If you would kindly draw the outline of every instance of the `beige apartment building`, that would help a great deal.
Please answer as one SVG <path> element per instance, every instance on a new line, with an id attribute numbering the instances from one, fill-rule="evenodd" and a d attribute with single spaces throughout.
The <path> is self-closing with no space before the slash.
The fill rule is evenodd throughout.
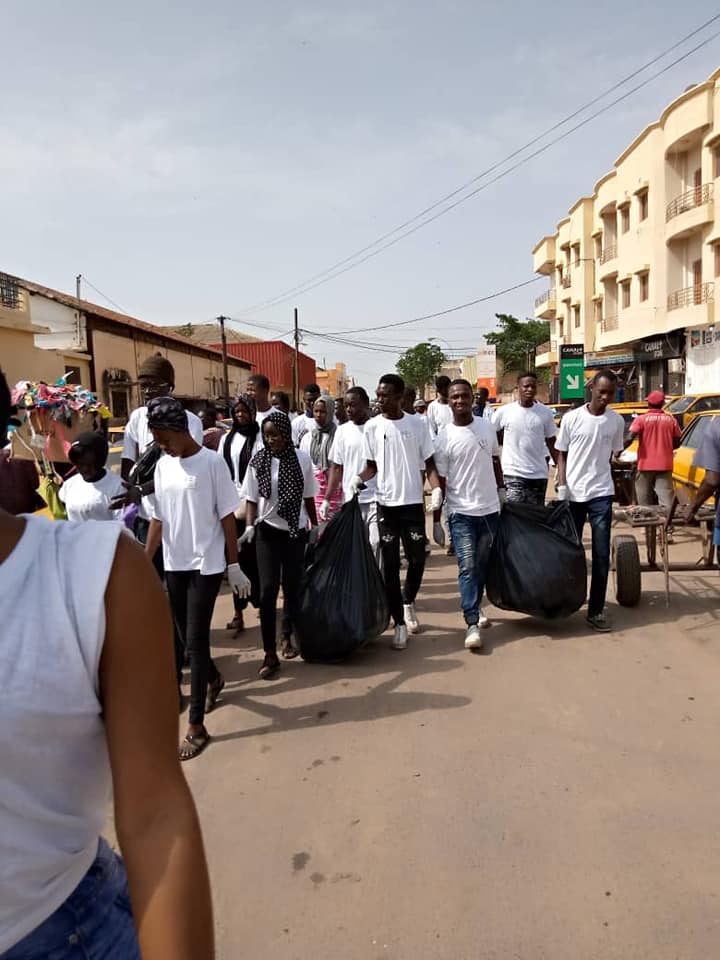
<path id="1" fill-rule="evenodd" d="M 613 170 L 596 183 L 592 195 L 578 199 L 552 235 L 544 237 L 533 250 L 535 272 L 548 277 L 548 289 L 535 300 L 535 317 L 550 320 L 551 340 L 537 351 L 537 366 L 552 366 L 556 385 L 560 345 L 581 342 L 585 348 L 586 373 L 607 365 L 621 376 L 621 397 L 627 400 L 643 397 L 652 388 L 672 394 L 720 389 L 720 330 L 715 332 L 715 280 L 720 274 L 720 216 L 716 215 L 715 190 L 720 172 L 720 69 L 704 83 L 690 87 L 666 108 L 659 120 L 647 127 L 617 160 Z"/>

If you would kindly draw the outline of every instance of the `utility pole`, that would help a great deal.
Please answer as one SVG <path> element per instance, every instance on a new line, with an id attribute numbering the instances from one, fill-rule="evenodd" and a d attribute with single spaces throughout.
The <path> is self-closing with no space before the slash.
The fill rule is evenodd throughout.
<path id="1" fill-rule="evenodd" d="M 300 410 L 300 403 L 299 364 L 299 345 L 300 337 L 298 321 L 298 308 L 294 308 L 294 347 L 293 370 L 293 401 L 297 410 Z"/>
<path id="2" fill-rule="evenodd" d="M 79 302 L 82 298 L 81 297 L 81 285 L 82 275 L 78 274 L 76 277 L 76 297 Z"/>
<path id="3" fill-rule="evenodd" d="M 226 412 L 229 412 L 229 391 L 228 368 L 227 343 L 225 327 L 225 322 L 228 318 L 220 314 L 217 318 L 220 325 L 223 369 L 224 401 Z"/>

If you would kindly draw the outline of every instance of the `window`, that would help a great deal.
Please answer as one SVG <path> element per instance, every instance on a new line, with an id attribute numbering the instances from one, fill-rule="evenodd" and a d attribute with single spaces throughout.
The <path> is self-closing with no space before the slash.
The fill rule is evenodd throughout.
<path id="1" fill-rule="evenodd" d="M 594 304 L 594 318 L 596 323 L 602 323 L 602 301 L 598 300 Z"/>
<path id="2" fill-rule="evenodd" d="M 81 370 L 79 366 L 65 364 L 65 381 L 69 384 L 79 385 L 81 382 Z"/>
<path id="3" fill-rule="evenodd" d="M 630 281 L 626 280 L 621 283 L 621 297 L 622 307 L 626 308 L 630 306 Z"/>
<path id="4" fill-rule="evenodd" d="M 720 243 L 714 245 L 714 276 L 719 278 L 720 274 Z"/>
<path id="5" fill-rule="evenodd" d="M 714 178 L 717 179 L 720 175 L 720 141 L 713 146 L 713 170 Z"/>
<path id="6" fill-rule="evenodd" d="M 630 227 L 630 213 L 629 206 L 623 206 L 620 210 L 621 228 L 621 232 L 624 233 L 628 232 Z"/>
<path id="7" fill-rule="evenodd" d="M 581 323 L 580 318 L 580 306 L 573 306 L 572 310 L 573 316 L 573 324 L 575 328 L 579 328 Z"/>
<path id="8" fill-rule="evenodd" d="M 579 267 L 581 262 L 580 257 L 580 243 L 572 246 L 573 262 L 575 267 Z"/>
<path id="9" fill-rule="evenodd" d="M 682 441 L 682 445 L 691 449 L 698 449 L 705 434 L 707 428 L 714 418 L 710 417 L 702 417 L 696 419 L 689 428 Z"/>
<path id="10" fill-rule="evenodd" d="M 647 272 L 639 274 L 639 300 L 642 302 L 649 300 L 649 274 Z"/>
<path id="11" fill-rule="evenodd" d="M 596 236 L 594 241 L 595 259 L 600 259 L 602 252 L 602 236 Z"/>
<path id="12" fill-rule="evenodd" d="M 648 216 L 648 192 L 646 191 L 638 195 L 638 215 L 639 221 L 644 221 Z"/>

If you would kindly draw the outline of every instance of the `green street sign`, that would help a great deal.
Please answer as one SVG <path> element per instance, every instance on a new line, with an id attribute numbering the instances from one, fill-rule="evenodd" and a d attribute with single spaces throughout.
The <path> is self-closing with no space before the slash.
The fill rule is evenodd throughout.
<path id="1" fill-rule="evenodd" d="M 584 371 L 585 367 L 584 360 L 584 344 L 562 344 L 560 348 L 560 371 L 559 376 L 560 400 L 566 400 L 583 399 L 585 395 Z"/>

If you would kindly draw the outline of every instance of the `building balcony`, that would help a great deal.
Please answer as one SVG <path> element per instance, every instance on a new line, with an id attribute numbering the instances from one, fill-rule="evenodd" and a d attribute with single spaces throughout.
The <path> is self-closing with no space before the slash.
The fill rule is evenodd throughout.
<path id="1" fill-rule="evenodd" d="M 556 312 L 556 292 L 555 288 L 551 288 L 536 298 L 534 306 L 535 317 L 538 319 L 548 319 L 554 317 Z"/>
<path id="2" fill-rule="evenodd" d="M 546 275 L 551 275 L 555 267 L 556 247 L 556 236 L 543 238 L 533 251 L 533 266 L 534 272 Z"/>
<path id="3" fill-rule="evenodd" d="M 602 332 L 605 333 L 619 329 L 619 318 L 617 314 L 604 316 L 600 322 Z"/>
<path id="4" fill-rule="evenodd" d="M 618 273 L 618 257 L 616 244 L 611 244 L 604 247 L 600 256 L 598 265 L 597 276 L 600 280 Z"/>
<path id="5" fill-rule="evenodd" d="M 535 352 L 535 366 L 540 367 L 549 366 L 557 362 L 557 340 L 550 340 L 538 346 Z"/>
<path id="6" fill-rule="evenodd" d="M 44 327 L 33 324 L 30 316 L 28 292 L 12 277 L 0 272 L 0 326 L 7 329 L 17 329 L 35 332 L 45 331 Z"/>
<path id="7" fill-rule="evenodd" d="M 691 306 L 697 306 L 714 301 L 714 282 L 707 282 L 698 284 L 672 292 L 668 297 L 667 302 L 667 307 L 668 311 L 682 309 Z"/>
<path id="8" fill-rule="evenodd" d="M 617 244 L 609 244 L 603 248 L 599 258 L 600 265 L 603 265 L 617 258 Z"/>
<path id="9" fill-rule="evenodd" d="M 561 283 L 562 288 L 566 289 L 570 288 L 572 283 L 571 274 L 570 270 L 568 269 L 567 273 L 563 275 Z"/>
<path id="10" fill-rule="evenodd" d="M 673 199 L 666 208 L 666 241 L 681 239 L 701 229 L 705 224 L 714 220 L 714 183 L 706 183 L 686 191 Z"/>

